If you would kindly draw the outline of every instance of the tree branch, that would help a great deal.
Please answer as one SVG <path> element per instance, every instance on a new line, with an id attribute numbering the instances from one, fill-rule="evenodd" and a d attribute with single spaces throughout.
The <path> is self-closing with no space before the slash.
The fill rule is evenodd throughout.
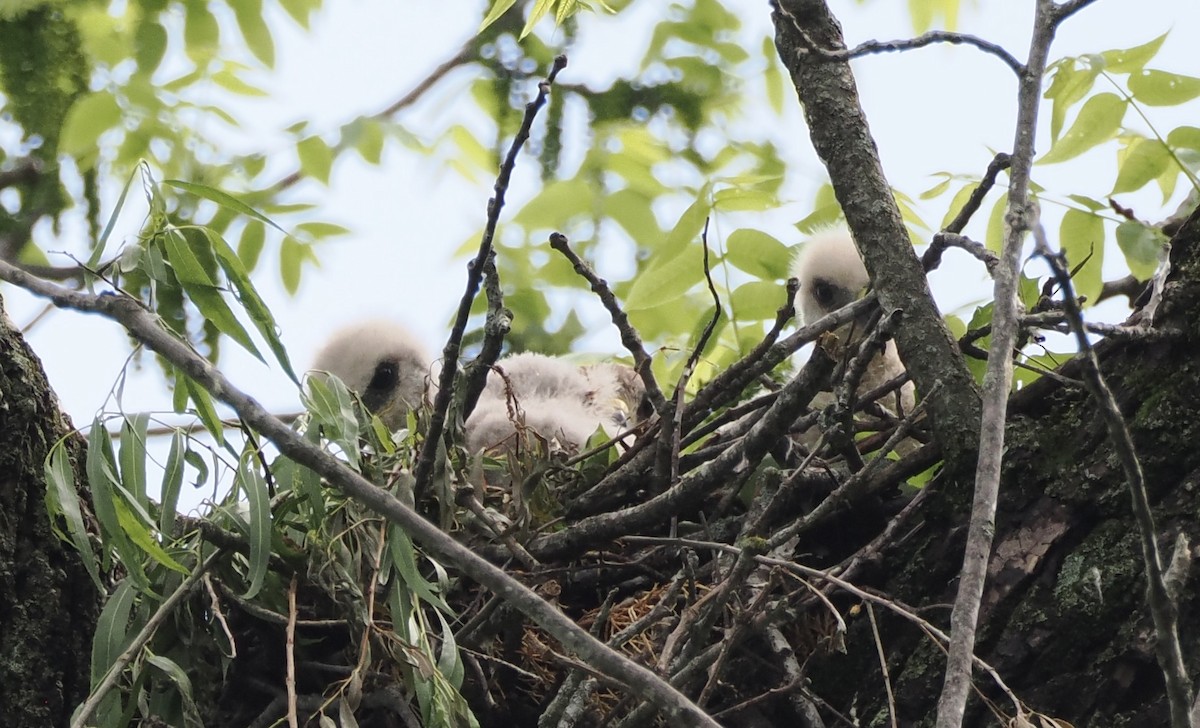
<path id="1" fill-rule="evenodd" d="M 460 302 L 453 327 L 443 351 L 443 360 L 429 426 L 414 473 L 416 493 L 425 492 L 430 484 L 453 392 L 453 385 L 457 372 L 462 340 L 470 315 L 472 305 L 479 289 L 487 262 L 492 252 L 492 243 L 511 177 L 520 150 L 529 137 L 534 119 L 548 97 L 550 88 L 558 74 L 567 64 L 566 56 L 556 56 L 547 78 L 538 85 L 538 94 L 526 107 L 523 121 L 512 142 L 494 185 L 494 195 L 488 202 L 487 220 L 477 255 L 469 264 L 467 285 Z"/>
<path id="2" fill-rule="evenodd" d="M 933 30 L 915 38 L 901 40 L 885 41 L 869 40 L 849 50 L 829 50 L 817 47 L 815 43 L 798 52 L 813 54 L 825 61 L 846 61 L 872 54 L 887 52 L 899 52 L 921 48 L 937 43 L 944 43 L 972 46 L 1001 60 L 1017 75 L 1021 75 L 1024 69 L 1020 62 L 1001 46 L 973 35 L 941 30 Z"/>

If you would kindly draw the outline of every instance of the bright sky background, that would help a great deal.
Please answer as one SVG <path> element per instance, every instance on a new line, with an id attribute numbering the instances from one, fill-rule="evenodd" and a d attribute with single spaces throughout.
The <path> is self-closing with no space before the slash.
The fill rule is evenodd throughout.
<path id="1" fill-rule="evenodd" d="M 348 226 L 354 233 L 320 247 L 321 269 L 306 269 L 299 295 L 290 298 L 281 288 L 273 261 L 255 279 L 279 323 L 296 367 L 307 368 L 318 345 L 337 325 L 370 315 L 403 318 L 433 350 L 439 349 L 465 280 L 466 262 L 452 253 L 482 225 L 492 180 L 465 181 L 438 157 L 421 157 L 391 142 L 380 167 L 369 167 L 351 152 L 335 165 L 330 189 L 312 181 L 293 189 L 294 199 L 321 203 L 317 218 Z M 271 95 L 269 99 L 234 99 L 231 107 L 247 132 L 228 141 L 237 151 L 286 151 L 290 144 L 272 131 L 303 119 L 319 130 L 332 130 L 359 114 L 378 112 L 411 88 L 475 32 L 480 2 L 459 0 L 434 3 L 356 0 L 326 3 L 305 33 L 270 3 L 277 47 L 276 70 L 254 77 Z M 936 183 L 936 171 L 980 175 L 996 150 L 1012 148 L 1016 79 L 1000 61 L 968 47 L 936 46 L 922 50 L 866 57 L 853 63 L 861 95 L 891 183 L 914 196 Z M 1065 23 L 1051 52 L 1052 58 L 1134 46 L 1172 31 L 1152 68 L 1200 76 L 1194 39 L 1200 36 L 1200 3 L 1184 0 L 1100 0 Z M 27 337 L 44 362 L 52 385 L 77 426 L 85 426 L 104 404 L 130 354 L 127 339 L 115 324 L 72 313 L 54 312 L 34 326 Z M 635 71 L 647 35 L 668 4 L 643 1 L 636 15 L 583 17 L 585 43 L 572 51 L 563 81 L 602 83 L 613 74 Z M 738 123 L 768 126 L 790 167 L 785 209 L 760 221 L 741 218 L 792 245 L 801 239 L 791 224 L 808 213 L 814 191 L 826 176 L 812 151 L 794 93 L 787 92 L 783 120 L 763 109 Z M 958 29 L 999 43 L 1020 59 L 1026 57 L 1033 0 L 967 0 Z M 471 122 L 467 89 L 472 77 L 470 68 L 457 70 L 397 120 L 431 144 L 424 130 Z M 906 2 L 883 0 L 862 4 L 832 0 L 850 44 L 911 36 Z M 1113 144 L 1068 164 L 1035 169 L 1035 180 L 1049 188 L 1103 199 L 1114 178 Z M 274 411 L 298 410 L 295 388 L 283 377 L 226 343 L 221 367 L 241 386 Z M 990 284 L 978 265 L 949 256 L 953 262 L 931 278 L 944 311 L 990 297 Z M 131 370 L 122 399 L 125 410 L 170 410 L 170 395 L 148 357 L 141 371 Z M 771 25 L 766 0 L 727 0 L 743 19 L 752 54 Z M 597 353 L 621 352 L 598 305 L 585 299 L 586 321 L 599 332 L 584 343 Z M 10 317 L 23 327 L 41 311 L 44 304 L 6 286 L 3 293 Z M 507 217 L 537 188 L 533 163 L 518 163 Z M 1154 124 L 1164 130 L 1195 121 L 1175 110 L 1148 109 Z M 1161 201 L 1156 191 L 1121 198 L 1155 218 Z M 938 225 L 947 199 L 921 208 L 929 224 Z M 1115 251 L 1106 260 L 1106 279 L 1122 275 Z M 1039 149 L 1048 147 L 1048 105 L 1043 110 Z M 599 260 L 600 273 L 626 270 L 619 260 Z M 1093 312 L 1094 318 L 1121 319 L 1119 306 Z M 275 168 L 281 176 L 296 164 L 286 153 Z M 580 155 L 585 139 L 567 140 L 569 154 Z M 215 88 L 210 103 L 232 103 Z M 967 230 L 982 238 L 981 225 Z"/>

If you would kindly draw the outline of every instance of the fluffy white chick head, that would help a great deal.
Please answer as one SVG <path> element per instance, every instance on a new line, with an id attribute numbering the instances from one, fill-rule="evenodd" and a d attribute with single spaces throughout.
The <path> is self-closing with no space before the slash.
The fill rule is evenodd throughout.
<path id="1" fill-rule="evenodd" d="M 426 382 L 430 369 L 430 359 L 417 339 L 400 324 L 385 320 L 367 320 L 344 327 L 333 334 L 316 355 L 312 369 L 337 376 L 347 387 L 358 394 L 367 408 L 380 417 L 385 424 L 394 429 L 403 425 L 408 412 L 421 406 L 426 390 Z"/>
<path id="2" fill-rule="evenodd" d="M 835 228 L 815 233 L 805 244 L 793 264 L 791 274 L 799 280 L 800 311 L 803 324 L 809 324 L 861 297 L 869 282 L 869 277 L 849 232 L 843 228 Z"/>

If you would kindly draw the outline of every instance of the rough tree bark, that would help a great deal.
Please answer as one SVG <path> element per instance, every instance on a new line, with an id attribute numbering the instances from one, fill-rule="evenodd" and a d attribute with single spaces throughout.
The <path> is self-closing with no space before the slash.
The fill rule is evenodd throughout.
<path id="1" fill-rule="evenodd" d="M 1028 707 L 1082 726 L 1168 725 L 1169 717 L 1162 674 L 1156 662 L 1137 532 L 1123 475 L 1095 405 L 1082 387 L 1069 387 L 1046 377 L 1015 395 L 1010 404 L 1008 443 L 988 585 L 983 598 L 977 654 L 995 667 Z M 1104 342 L 1102 370 L 1122 407 L 1144 467 L 1163 552 L 1170 555 L 1177 534 L 1184 533 L 1193 545 L 1200 541 L 1200 397 L 1200 214 L 1198 210 L 1173 238 L 1172 273 L 1155 325 L 1182 330 L 1182 336 L 1169 340 Z M 953 595 L 970 503 L 966 496 L 935 492 L 914 537 L 878 565 L 871 581 L 908 604 L 948 606 L 925 614 L 944 624 Z M 931 724 L 941 684 L 945 656 L 915 628 L 888 617 L 882 629 L 902 725 Z M 818 692 L 846 708 L 855 702 L 866 726 L 887 723 L 886 695 L 869 626 L 863 618 L 852 628 L 846 655 L 828 659 L 812 669 Z M 1200 609 L 1200 581 L 1190 578 L 1179 602 L 1182 647 L 1191 676 L 1200 672 L 1200 631 L 1193 626 Z M 973 698 L 966 725 L 987 725 L 985 705 Z M 1006 702 L 977 669 L 976 681 L 990 698 Z M 1076 368 L 1069 362 L 1060 373 L 1070 377 Z"/>
<path id="2" fill-rule="evenodd" d="M 99 608 L 99 595 L 72 547 L 58 539 L 52 531 L 45 504 L 44 460 L 50 447 L 73 429 L 59 408 L 38 359 L 4 313 L 0 299 L 0 713 L 6 726 L 66 726 L 72 711 L 88 694 L 91 643 Z M 75 462 L 81 466 L 83 449 L 81 441 L 71 440 Z"/>

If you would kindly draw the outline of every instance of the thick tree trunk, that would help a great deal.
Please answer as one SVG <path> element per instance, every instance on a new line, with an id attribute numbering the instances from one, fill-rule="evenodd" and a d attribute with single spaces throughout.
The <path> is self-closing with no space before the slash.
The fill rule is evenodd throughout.
<path id="1" fill-rule="evenodd" d="M 1146 601 L 1145 574 L 1127 486 L 1096 406 L 1082 386 L 1070 387 L 1046 378 L 1013 397 L 995 542 L 983 604 L 978 655 L 993 666 L 1029 708 L 1084 726 L 1156 726 L 1170 723 L 1163 678 L 1154 654 L 1154 632 Z M 1102 369 L 1121 406 L 1144 467 L 1164 561 L 1169 561 L 1178 533 L 1200 544 L 1200 261 L 1200 212 L 1196 213 L 1173 239 L 1173 272 L 1155 325 L 1183 331 L 1178 339 L 1105 344 Z M 946 606 L 923 614 L 944 628 L 956 585 L 970 502 L 935 493 L 916 537 L 891 554 L 875 574 L 881 588 L 910 605 Z M 901 725 L 931 725 L 945 662 L 944 654 L 910 624 L 889 618 L 882 629 Z M 854 703 L 865 725 L 888 725 L 887 701 L 870 625 L 861 620 L 848 642 L 849 655 L 830 658 L 812 670 L 820 694 L 846 710 Z M 1182 647 L 1190 676 L 1200 675 L 1200 579 L 1191 576 L 1178 604 Z M 975 680 L 989 698 L 1011 715 L 1010 703 L 978 669 Z M 989 725 L 983 701 L 973 699 L 967 725 Z M 1061 372 L 1073 376 L 1073 362 Z"/>
<path id="2" fill-rule="evenodd" d="M 10 726 L 67 726 L 72 710 L 88 695 L 91 643 L 99 608 L 99 595 L 73 549 L 53 533 L 45 505 L 43 463 L 50 447 L 71 429 L 47 383 L 41 364 L 5 315 L 0 300 L 0 709 L 1 723 Z M 83 449 L 73 440 L 72 447 L 80 463 Z"/>

